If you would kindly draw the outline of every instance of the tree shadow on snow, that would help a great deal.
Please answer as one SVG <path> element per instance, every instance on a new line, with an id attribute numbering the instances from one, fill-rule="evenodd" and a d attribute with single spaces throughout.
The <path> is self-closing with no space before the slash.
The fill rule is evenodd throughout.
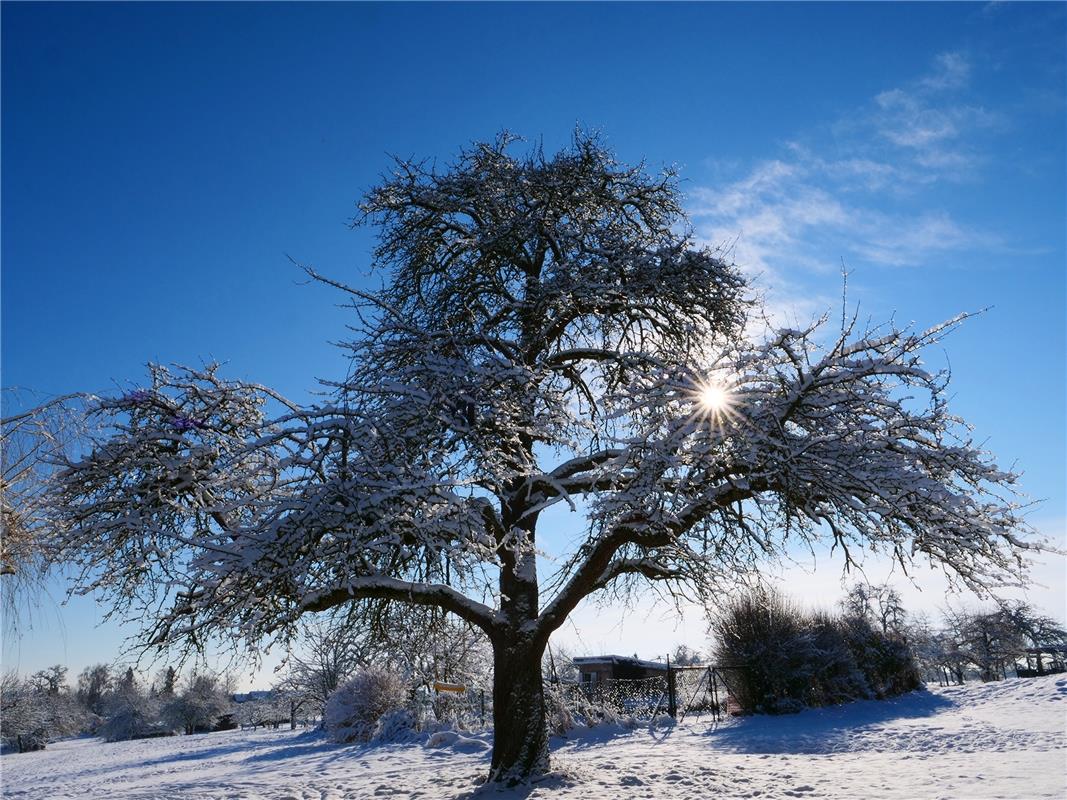
<path id="1" fill-rule="evenodd" d="M 547 796 L 559 791 L 573 788 L 582 783 L 581 778 L 571 775 L 564 771 L 552 771 L 547 775 L 531 782 L 511 787 L 506 787 L 499 784 L 483 783 L 475 789 L 457 796 L 454 800 L 524 800 L 537 791 L 537 796 Z"/>
<path id="2" fill-rule="evenodd" d="M 332 741 L 320 734 L 306 737 L 299 737 L 291 744 L 262 751 L 249 756 L 245 761 L 252 762 L 270 762 L 305 757 L 331 751 L 342 751 L 350 754 L 354 748 L 350 745 L 340 744 Z"/>
<path id="3" fill-rule="evenodd" d="M 308 731 L 286 740 L 289 744 L 281 746 L 277 739 L 268 738 L 271 733 L 265 733 L 263 739 L 259 740 L 244 738 L 237 742 L 219 745 L 214 747 L 173 753 L 145 762 L 145 767 L 185 761 L 204 761 L 241 753 L 254 753 L 245 760 L 251 761 L 274 760 L 309 754 L 316 751 L 340 746 L 327 741 L 318 731 Z"/>
<path id="4" fill-rule="evenodd" d="M 550 746 L 553 751 L 565 747 L 572 750 L 577 750 L 605 744 L 617 738 L 633 735 L 635 731 L 644 728 L 645 726 L 628 727 L 621 725 L 599 725 L 592 728 L 581 727 L 573 729 L 565 736 L 552 736 L 550 740 Z"/>
<path id="5" fill-rule="evenodd" d="M 892 721 L 930 717 L 955 706 L 952 701 L 926 691 L 918 691 L 886 700 L 857 701 L 839 706 L 805 710 L 791 715 L 758 715 L 742 718 L 724 725 L 711 727 L 706 734 L 717 748 L 738 753 L 773 754 L 822 754 L 855 750 L 855 737 L 868 729 Z"/>

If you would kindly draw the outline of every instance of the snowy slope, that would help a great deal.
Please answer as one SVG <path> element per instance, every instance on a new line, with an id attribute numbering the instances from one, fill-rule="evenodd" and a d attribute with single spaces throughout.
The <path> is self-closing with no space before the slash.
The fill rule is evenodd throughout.
<path id="1" fill-rule="evenodd" d="M 3 797 L 40 800 L 72 798 L 251 799 L 333 800 L 382 797 L 442 798 L 484 796 L 499 798 L 735 798 L 750 797 L 851 798 L 1063 798 L 1067 793 L 1067 678 L 1055 676 L 921 692 L 887 702 L 866 702 L 785 717 L 731 720 L 716 726 L 707 719 L 689 718 L 677 726 L 631 731 L 594 729 L 555 743 L 556 774 L 530 788 L 498 792 L 478 788 L 489 758 L 477 739 L 435 749 L 416 744 L 360 748 L 331 745 L 315 734 L 283 731 L 235 732 L 111 744 L 89 739 L 54 744 L 42 753 L 6 756 L 2 760 Z"/>

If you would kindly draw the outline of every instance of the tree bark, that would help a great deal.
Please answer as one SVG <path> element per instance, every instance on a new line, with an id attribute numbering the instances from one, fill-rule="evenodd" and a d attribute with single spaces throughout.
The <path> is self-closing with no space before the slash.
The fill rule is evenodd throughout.
<path id="1" fill-rule="evenodd" d="M 511 786 L 545 774 L 549 771 L 549 747 L 541 664 L 545 643 L 538 640 L 527 639 L 518 641 L 494 642 L 494 679 L 493 696 L 494 742 L 489 780 Z"/>

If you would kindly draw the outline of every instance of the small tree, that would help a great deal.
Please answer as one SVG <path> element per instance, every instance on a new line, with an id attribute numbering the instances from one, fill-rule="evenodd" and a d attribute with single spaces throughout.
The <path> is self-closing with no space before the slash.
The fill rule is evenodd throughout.
<path id="1" fill-rule="evenodd" d="M 356 339 L 345 345 L 353 360 L 331 398 L 301 407 L 257 385 L 224 381 L 215 369 L 174 371 L 153 366 L 149 386 L 99 403 L 94 413 L 106 427 L 84 458 L 69 465 L 54 503 L 62 530 L 55 555 L 82 565 L 81 586 L 108 594 L 118 609 L 146 618 L 145 641 L 199 647 L 209 635 L 253 644 L 291 636 L 301 616 L 371 599 L 439 608 L 482 630 L 493 649 L 495 734 L 490 778 L 510 783 L 542 773 L 550 766 L 540 659 L 549 639 L 584 598 L 603 589 L 625 595 L 646 580 L 676 595 L 709 594 L 798 542 L 832 541 L 848 561 L 850 545 L 879 548 L 904 561 L 927 557 L 976 590 L 1021 580 L 1026 542 L 1010 489 L 1015 476 L 997 468 L 947 410 L 945 376 L 928 372 L 920 358 L 961 320 L 918 332 L 888 327 L 858 330 L 854 320 L 832 335 L 822 322 L 756 335 L 744 279 L 716 253 L 696 245 L 684 217 L 675 174 L 619 165 L 595 137 L 577 134 L 572 146 L 550 158 L 538 150 L 515 156 L 512 136 L 472 147 L 443 170 L 403 160 L 362 203 L 363 218 L 380 226 L 375 259 L 385 286 L 369 293 L 309 273 L 348 294 L 356 308 Z M 574 508 L 574 549 L 555 561 L 559 572 L 543 581 L 538 569 L 538 522 L 545 509 L 564 502 Z M 158 597 L 170 591 L 174 602 L 158 617 Z"/>
<path id="2" fill-rule="evenodd" d="M 1019 659 L 1024 658 L 1028 647 L 1062 643 L 1067 637 L 1067 632 L 1053 619 L 1038 613 L 1029 605 L 1021 601 L 1002 603 L 994 610 L 961 612 L 951 618 L 951 626 L 961 657 L 977 669 L 981 680 L 986 681 L 1004 679 Z"/>
<path id="3" fill-rule="evenodd" d="M 159 672 L 153 685 L 153 690 L 157 697 L 164 701 L 167 701 L 175 696 L 178 679 L 178 673 L 174 666 L 168 666 Z"/>
<path id="4" fill-rule="evenodd" d="M 315 621 L 302 625 L 291 656 L 288 673 L 275 687 L 301 704 L 306 701 L 316 709 L 320 719 L 324 719 L 326 702 L 332 693 L 361 667 L 366 665 L 370 649 L 368 633 L 370 626 L 356 625 L 354 615 L 346 615 L 327 622 Z M 294 721 L 297 707 L 291 708 Z"/>

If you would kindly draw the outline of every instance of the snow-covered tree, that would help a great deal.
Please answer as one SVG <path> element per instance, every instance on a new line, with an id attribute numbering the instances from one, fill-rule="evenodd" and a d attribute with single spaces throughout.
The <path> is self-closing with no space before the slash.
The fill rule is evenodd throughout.
<path id="1" fill-rule="evenodd" d="M 221 716 L 229 710 L 230 705 L 228 694 L 217 677 L 206 674 L 192 673 L 181 691 L 162 707 L 163 717 L 171 727 L 182 730 L 187 734 L 212 730 Z"/>
<path id="2" fill-rule="evenodd" d="M 299 635 L 294 643 L 294 651 L 289 660 L 289 673 L 274 687 L 302 705 L 304 701 L 312 706 L 323 720 L 327 700 L 340 685 L 355 674 L 358 668 L 366 665 L 370 648 L 366 625 L 361 626 L 351 615 L 344 615 L 328 621 L 315 620 L 301 626 Z M 299 706 L 292 708 L 294 715 Z"/>
<path id="3" fill-rule="evenodd" d="M 112 687 L 112 678 L 110 667 L 106 664 L 97 664 L 85 668 L 79 676 L 76 691 L 77 698 L 90 713 L 100 716 L 104 715 L 107 696 Z"/>
<path id="4" fill-rule="evenodd" d="M 988 611 L 964 611 L 946 616 L 953 637 L 956 641 L 961 660 L 974 666 L 983 681 L 1004 679 L 1017 660 L 1025 658 L 1027 648 L 1062 644 L 1067 638 L 1067 633 L 1057 621 L 1039 613 L 1024 601 L 1005 602 Z"/>
<path id="5" fill-rule="evenodd" d="M 28 682 L 21 680 L 14 671 L 7 671 L 0 678 L 0 739 L 4 746 L 13 748 L 20 752 L 44 749 L 49 739 L 47 712 L 38 690 Z"/>
<path id="6" fill-rule="evenodd" d="M 492 670 L 492 651 L 482 630 L 430 607 L 399 616 L 396 621 L 406 623 L 391 630 L 380 642 L 371 654 L 371 663 L 390 667 L 403 675 L 413 684 L 430 687 L 434 681 L 443 681 L 471 686 L 488 686 Z"/>
<path id="7" fill-rule="evenodd" d="M 164 701 L 174 697 L 176 692 L 178 677 L 177 669 L 171 665 L 159 671 L 153 683 L 152 690 L 155 695 Z"/>
<path id="8" fill-rule="evenodd" d="M 132 667 L 128 667 L 114 682 L 111 691 L 107 694 L 105 702 L 105 720 L 98 730 L 100 735 L 110 742 L 127 740 L 169 731 L 161 718 L 161 706 L 157 698 L 143 688 Z"/>
<path id="9" fill-rule="evenodd" d="M 290 702 L 292 695 L 284 691 L 275 690 L 263 696 L 250 697 L 234 705 L 233 712 L 237 722 L 243 726 L 248 726 L 254 728 L 261 726 L 269 726 L 277 728 L 283 720 L 292 720 L 294 709 Z M 290 726 L 295 730 L 295 725 Z"/>
<path id="10" fill-rule="evenodd" d="M 676 175 L 620 165 L 595 137 L 581 134 L 559 154 L 517 153 L 511 135 L 469 148 L 447 169 L 404 160 L 361 203 L 364 219 L 380 226 L 375 259 L 384 287 L 368 292 L 320 277 L 349 296 L 355 308 L 349 368 L 322 403 L 301 407 L 257 385 L 223 380 L 217 371 L 152 368 L 150 385 L 98 404 L 95 414 L 106 427 L 84 458 L 68 466 L 55 505 L 62 517 L 55 555 L 83 566 L 80 588 L 109 594 L 119 612 L 144 616 L 146 642 L 201 647 L 210 636 L 258 644 L 290 637 L 301 617 L 369 599 L 441 608 L 485 632 L 493 648 L 495 735 L 490 779 L 514 783 L 549 769 L 541 661 L 548 640 L 583 599 L 601 590 L 621 595 L 650 580 L 670 593 L 707 594 L 799 543 L 829 542 L 849 561 L 853 547 L 880 549 L 903 562 L 927 558 L 976 590 L 1020 581 L 1029 544 L 1009 489 L 1015 479 L 972 443 L 964 426 L 947 411 L 946 376 L 929 371 L 921 360 L 961 319 L 919 332 L 890 325 L 860 330 L 854 319 L 831 332 L 825 320 L 762 334 L 742 276 L 715 252 L 696 245 L 682 212 Z M 570 553 L 555 555 L 551 577 L 539 574 L 539 515 L 557 503 L 573 508 Z"/>
<path id="11" fill-rule="evenodd" d="M 56 696 L 65 688 L 67 667 L 58 664 L 36 672 L 29 678 L 30 684 L 39 692 L 45 695 Z"/>
<path id="12" fill-rule="evenodd" d="M 684 644 L 681 644 L 676 647 L 671 656 L 671 663 L 677 666 L 688 666 L 700 664 L 704 662 L 704 655 L 698 650 L 690 647 Z"/>
<path id="13" fill-rule="evenodd" d="M 861 582 L 853 585 L 842 600 L 840 605 L 845 615 L 867 619 L 880 627 L 883 634 L 901 634 L 905 631 L 907 614 L 900 593 L 888 584 L 873 585 Z"/>

